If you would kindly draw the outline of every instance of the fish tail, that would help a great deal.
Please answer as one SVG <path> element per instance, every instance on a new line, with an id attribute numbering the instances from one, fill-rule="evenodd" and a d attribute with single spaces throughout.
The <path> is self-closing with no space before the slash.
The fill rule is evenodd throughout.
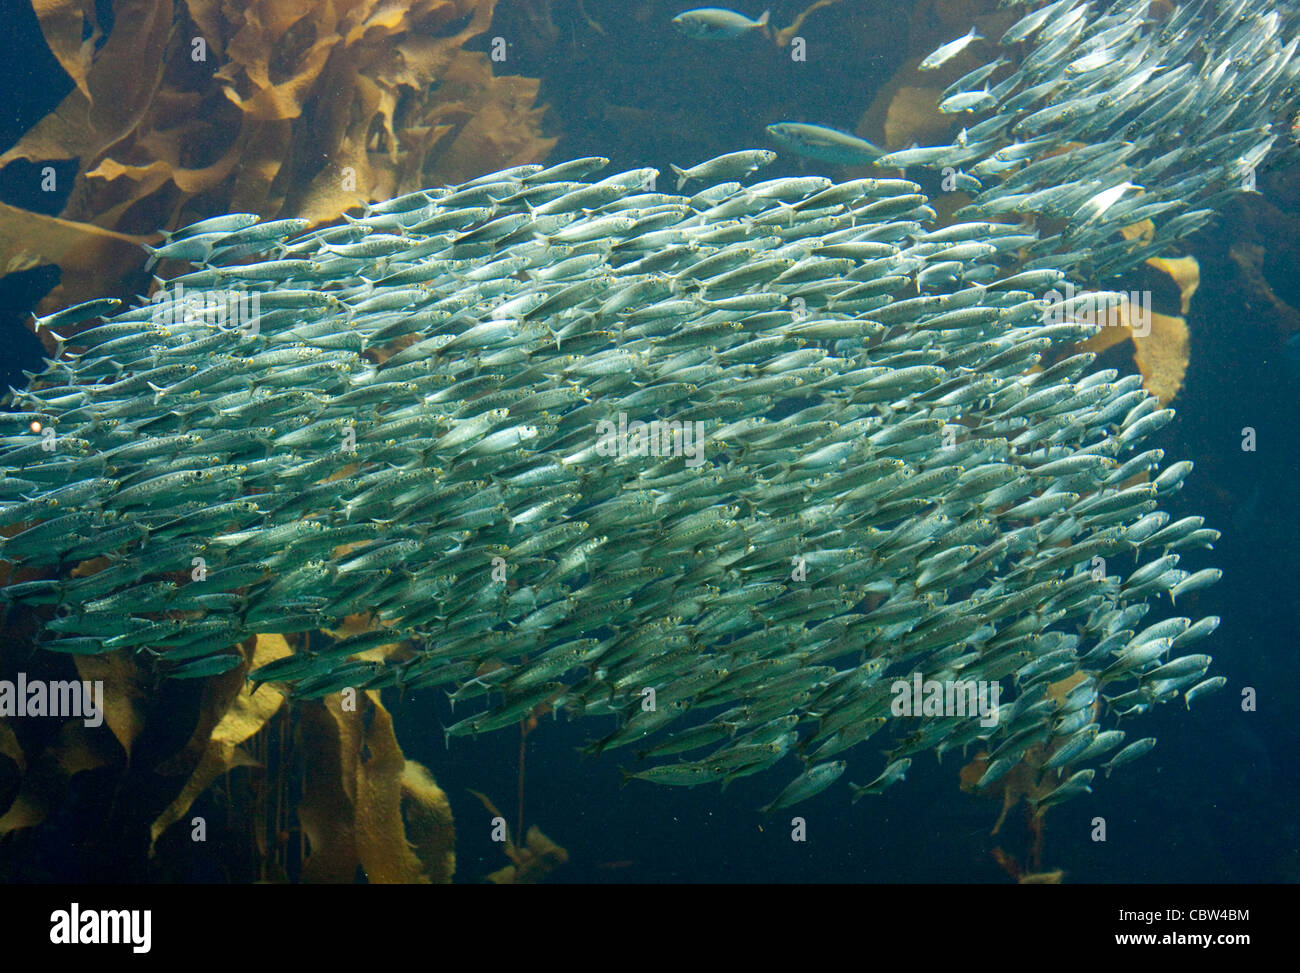
<path id="1" fill-rule="evenodd" d="M 688 182 L 690 178 L 686 172 L 676 165 L 670 164 L 670 167 L 677 177 L 676 189 L 680 190 L 686 182 Z"/>
<path id="2" fill-rule="evenodd" d="M 755 23 L 766 32 L 769 26 L 770 10 L 764 10 Z"/>

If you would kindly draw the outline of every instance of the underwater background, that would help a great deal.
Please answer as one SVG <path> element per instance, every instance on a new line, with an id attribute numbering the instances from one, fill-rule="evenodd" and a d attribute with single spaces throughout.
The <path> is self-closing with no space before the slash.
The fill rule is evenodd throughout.
<path id="1" fill-rule="evenodd" d="M 1178 699 L 1135 719 L 1136 731 L 1160 739 L 1154 753 L 1049 814 L 1039 866 L 1064 871 L 1067 882 L 1292 882 L 1300 879 L 1300 655 L 1296 653 L 1300 528 L 1295 484 L 1300 473 L 1300 178 L 1291 144 L 1277 147 L 1260 171 L 1258 192 L 1230 199 L 1217 220 L 1179 245 L 1199 263 L 1200 282 L 1185 313 L 1190 341 L 1175 421 L 1147 444 L 1196 463 L 1182 490 L 1163 502 L 1173 519 L 1197 513 L 1222 533 L 1212 557 L 1224 576 L 1216 586 L 1189 596 L 1189 613 L 1223 618 L 1207 650 L 1228 687 L 1187 711 Z M 405 758 L 430 768 L 455 818 L 455 881 L 477 881 L 507 864 L 477 790 L 496 804 L 514 832 L 518 815 L 568 852 L 546 882 L 1006 882 L 994 847 L 1022 860 L 1033 841 L 1021 806 L 991 838 L 1001 802 L 959 790 L 960 755 L 919 754 L 902 785 L 850 806 L 842 787 L 819 794 L 793 811 L 808 821 L 808 841 L 791 842 L 784 812 L 767 822 L 758 812 L 779 782 L 771 773 L 693 790 L 619 782 L 627 751 L 580 757 L 600 721 L 541 718 L 524 740 L 512 729 L 444 742 L 442 727 L 457 720 L 443 691 L 382 692 Z M 552 163 L 589 154 L 609 157 L 611 171 L 690 164 L 742 148 L 771 147 L 763 127 L 781 119 L 814 122 L 883 142 L 879 104 L 898 71 L 996 9 L 995 2 L 816 3 L 797 34 L 807 40 L 807 61 L 758 35 L 706 46 L 674 31 L 671 20 L 686 4 L 654 0 L 498 0 L 462 49 L 485 54 L 495 76 L 533 80 L 459 99 L 475 111 L 485 135 L 447 152 L 447 183 L 524 161 Z M 0 837 L 0 877 L 7 881 L 245 881 L 257 879 L 257 845 L 238 811 L 258 805 L 233 793 L 255 777 L 244 768 L 229 772 L 192 805 L 220 826 L 224 855 L 165 834 L 152 859 L 137 821 L 158 799 L 135 752 L 131 770 L 94 769 L 71 777 L 59 803 L 39 825 Z M 149 177 L 95 199 L 73 157 L 54 162 L 59 192 L 41 191 L 41 163 L 11 158 L 0 172 L 8 273 L 0 281 L 0 381 L 20 388 L 45 353 L 30 329 L 31 312 L 61 278 L 53 260 L 15 266 L 13 241 L 38 230 L 13 211 L 77 218 L 127 236 L 147 234 L 183 211 L 175 226 L 238 209 L 220 194 L 263 154 L 255 125 L 244 129 L 231 171 L 185 200 L 149 186 Z M 0 151 L 8 150 L 73 89 L 27 0 L 5 3 L 0 41 Z M 97 288 L 74 299 L 144 290 L 143 252 L 135 245 L 136 267 L 101 252 L 68 258 Z M 1144 267 L 1123 279 L 1125 288 L 1151 288 L 1155 310 L 1177 314 L 1178 287 Z M 769 6 L 772 25 L 789 26 L 810 4 L 776 0 L 731 5 L 752 18 Z M 782 154 L 764 177 L 817 173 L 844 179 L 845 169 Z M 264 218 L 296 215 L 320 203 L 272 181 L 265 198 L 283 203 Z M 309 173 L 310 151 L 267 121 L 261 136 Z M 160 4 L 93 3 L 104 35 L 124 20 Z M 479 14 L 465 1 L 440 31 L 457 38 Z M 1119 345 L 1104 352 L 1097 365 L 1135 371 L 1130 351 Z M 0 808 L 13 799 L 18 781 L 6 762 Z M 1241 712 L 1241 688 L 1257 690 L 1258 710 Z M 1090 840 L 1093 817 L 1108 819 L 1107 841 Z M 1257 430 L 1257 451 L 1241 450 L 1243 427 Z M 507 40 L 505 60 L 492 60 L 493 37 Z M 176 690 L 176 713 L 194 703 Z"/>

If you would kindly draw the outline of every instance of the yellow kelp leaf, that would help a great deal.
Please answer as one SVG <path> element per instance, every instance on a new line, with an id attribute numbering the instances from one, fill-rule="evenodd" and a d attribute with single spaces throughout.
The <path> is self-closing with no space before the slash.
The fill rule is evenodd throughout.
<path id="1" fill-rule="evenodd" d="M 228 208 L 232 211 L 242 212 L 279 213 L 284 200 L 283 194 L 276 187 L 276 182 L 291 151 L 294 133 L 290 121 L 246 121 L 241 132 L 244 156 L 235 172 Z"/>
<path id="2" fill-rule="evenodd" d="M 1047 688 L 1047 695 L 1059 705 L 1063 705 L 1065 698 L 1074 688 L 1088 680 L 1088 676 L 1082 672 L 1077 672 L 1058 681 L 1049 684 Z"/>
<path id="3" fill-rule="evenodd" d="M 434 884 L 450 883 L 455 867 L 455 834 L 451 808 L 445 792 L 437 785 L 427 768 L 415 761 L 407 760 L 401 781 L 402 789 L 402 812 L 406 834 L 423 866 L 424 872 Z"/>
<path id="4" fill-rule="evenodd" d="M 514 863 L 488 875 L 485 880 L 498 884 L 537 884 L 553 871 L 568 860 L 568 852 L 545 835 L 535 826 L 531 826 L 527 832 L 525 844 L 522 848 L 514 847 L 510 856 Z"/>
<path id="5" fill-rule="evenodd" d="M 368 614 L 356 614 L 345 617 L 338 628 L 321 630 L 334 639 L 339 640 L 392 627 L 392 624 L 378 621 Z M 409 651 L 406 646 L 406 640 L 396 639 L 392 642 L 385 643 L 352 655 L 347 658 L 363 661 L 383 661 L 396 654 Z M 337 559 L 340 555 L 334 553 L 333 557 Z"/>
<path id="6" fill-rule="evenodd" d="M 319 701 L 303 705 L 299 711 L 298 748 L 304 759 L 305 787 L 297 814 L 311 847 L 302 875 L 303 882 L 352 882 L 359 866 L 370 883 L 421 883 L 449 881 L 454 864 L 454 834 L 447 800 L 425 769 L 405 759 L 395 738 L 391 716 L 380 703 L 378 693 L 357 693 L 354 708 L 344 708 L 342 694 L 332 694 Z"/>
<path id="7" fill-rule="evenodd" d="M 444 172 L 474 175 L 494 167 L 545 158 L 555 140 L 541 138 L 536 80 L 494 77 L 487 54 L 462 50 L 465 43 L 489 29 L 496 0 L 338 0 L 244 0 L 239 4 L 210 0 L 117 0 L 113 28 L 85 71 L 85 90 L 77 88 L 0 159 L 79 159 L 80 170 L 61 217 L 65 222 L 148 232 L 222 212 L 238 211 L 327 221 L 365 200 L 383 198 L 447 180 Z M 43 239 L 46 218 L 18 211 L 25 225 L 0 218 L 0 257 L 10 271 L 51 263 L 62 268 L 62 284 L 41 303 L 41 313 L 111 292 L 126 298 L 146 254 L 132 246 L 119 253 L 57 246 Z M 75 0 L 38 0 L 50 10 L 52 34 L 70 39 Z M 206 42 L 205 61 L 192 61 L 196 36 Z"/>
<path id="8" fill-rule="evenodd" d="M 301 217 L 318 223 L 333 219 L 343 212 L 358 205 L 362 200 L 390 194 L 376 188 L 381 181 L 381 176 L 372 169 L 363 141 L 359 139 L 344 138 L 332 154 L 328 162 L 294 200 L 293 209 Z M 335 477 L 350 475 L 341 470 Z"/>
<path id="9" fill-rule="evenodd" d="M 47 44 L 57 60 L 87 100 L 92 98 L 86 77 L 94 44 L 100 33 L 95 15 L 94 0 L 33 0 L 32 4 Z M 83 42 L 86 24 L 92 25 L 93 33 Z"/>
<path id="10" fill-rule="evenodd" d="M 1143 377 L 1143 386 L 1166 405 L 1173 400 L 1181 389 L 1189 361 L 1190 338 L 1186 318 L 1161 314 L 1145 308 L 1136 311 L 1126 297 L 1119 307 L 1101 313 L 1087 312 L 1080 314 L 1074 319 L 1089 323 L 1100 321 L 1103 325 L 1099 333 L 1075 346 L 1078 350 L 1099 354 L 1131 338 L 1134 346 L 1134 362 Z M 1179 288 L 1181 308 L 1185 313 L 1199 283 L 1199 266 L 1194 257 L 1174 259 L 1153 259 L 1146 262 L 1171 276 Z"/>
<path id="11" fill-rule="evenodd" d="M 1089 324 L 1100 324 L 1101 328 L 1097 334 L 1074 346 L 1074 350 L 1090 352 L 1098 354 L 1132 337 L 1130 304 L 1126 296 L 1118 307 L 1108 307 L 1102 310 L 1083 310 L 1070 317 L 1068 321 Z M 1085 297 L 1089 292 L 1079 292 L 1078 297 Z"/>
<path id="12" fill-rule="evenodd" d="M 531 826 L 526 834 L 524 846 L 518 845 L 507 835 L 503 850 L 506 856 L 512 863 L 486 876 L 484 880 L 496 884 L 527 884 L 539 882 L 549 873 L 569 859 L 567 851 L 543 834 L 536 826 Z M 494 819 L 505 818 L 485 794 L 469 789 L 470 793 L 481 802 Z"/>
<path id="13" fill-rule="evenodd" d="M 538 79 L 512 76 L 495 76 L 486 56 L 458 50 L 440 80 L 440 92 L 445 89 L 449 101 L 428 114 L 426 120 L 434 123 L 442 121 L 448 113 L 468 113 L 468 118 L 450 144 L 437 146 L 441 151 L 432 167 L 424 165 L 426 172 L 435 182 L 454 183 L 473 177 L 484 165 L 501 168 L 545 158 L 557 140 L 540 136 L 542 109 L 536 106 Z"/>
<path id="14" fill-rule="evenodd" d="M 246 675 L 250 667 L 246 664 L 242 664 L 229 671 L 202 680 L 202 694 L 195 728 L 185 746 L 179 752 L 155 766 L 155 772 L 165 775 L 191 775 L 208 749 L 214 732 L 245 685 Z M 252 638 L 241 644 L 241 653 L 247 658 L 250 651 L 255 651 L 257 638 L 263 639 L 263 658 L 269 661 L 292 652 L 279 634 Z M 275 647 L 282 647 L 283 651 L 273 654 Z"/>
<path id="15" fill-rule="evenodd" d="M 119 0 L 114 5 L 114 27 L 86 73 L 86 91 L 76 87 L 51 114 L 42 119 L 0 158 L 0 167 L 15 159 L 41 160 L 75 158 L 91 161 L 131 132 L 140 121 L 154 95 L 163 70 L 162 54 L 172 27 L 172 0 Z"/>
<path id="16" fill-rule="evenodd" d="M 951 127 L 953 119 L 937 111 L 937 106 L 942 88 L 907 85 L 898 88 L 889 104 L 883 126 L 886 145 L 891 148 L 903 148 L 914 142 L 921 144 L 931 144 L 946 135 Z"/>
<path id="17" fill-rule="evenodd" d="M 473 17 L 463 31 L 453 36 L 441 37 L 423 33 L 414 33 L 406 36 L 394 46 L 398 57 L 385 59 L 373 76 L 380 84 L 394 88 L 400 86 L 416 90 L 428 78 L 443 78 L 452 59 L 459 55 L 465 42 L 484 32 L 490 24 L 496 0 L 490 0 L 477 6 Z"/>
<path id="18" fill-rule="evenodd" d="M 193 803 L 218 776 L 234 767 L 255 763 L 238 746 L 262 729 L 284 703 L 284 696 L 269 685 L 253 686 L 245 681 L 246 672 L 292 653 L 282 635 L 257 635 L 251 661 L 210 681 L 218 687 L 205 687 L 204 716 L 216 710 L 209 700 L 229 699 L 229 703 L 213 730 L 198 764 L 181 792 L 151 825 L 151 854 L 158 839 L 168 827 L 183 817 Z M 230 676 L 235 676 L 236 693 L 229 694 Z"/>
<path id="19" fill-rule="evenodd" d="M 926 48 L 925 54 L 938 44 L 950 40 L 969 29 L 973 22 L 985 37 L 1000 36 L 1001 31 L 994 35 L 988 25 L 1003 24 L 1003 32 L 1019 15 L 1003 9 L 993 10 L 994 5 L 986 0 L 918 0 L 912 11 L 912 37 L 920 36 L 919 41 L 912 41 Z M 958 77 L 962 73 L 960 69 L 954 69 Z"/>
<path id="20" fill-rule="evenodd" d="M 89 729 L 79 720 L 70 720 L 61 725 L 57 742 L 32 757 L 15 799 L 0 819 L 0 836 L 12 831 L 41 824 L 51 810 L 61 804 L 66 793 L 68 780 L 77 773 L 109 764 L 112 760 L 104 751 L 102 743 L 106 738 Z"/>
<path id="21" fill-rule="evenodd" d="M 956 78 L 992 58 L 992 44 L 988 41 L 978 41 L 937 70 L 920 71 L 920 62 L 940 45 L 959 37 L 974 26 L 984 38 L 998 38 L 1019 16 L 1015 10 L 997 9 L 987 0 L 920 0 L 911 6 L 910 23 L 906 30 L 907 58 L 877 93 L 855 128 L 856 133 L 892 151 L 907 148 L 914 142 L 924 147 L 951 142 L 954 134 L 965 123 L 958 115 L 941 113 L 938 107 L 944 89 Z M 1011 70 L 1005 67 L 991 78 L 993 84 Z"/>
<path id="22" fill-rule="evenodd" d="M 26 771 L 26 760 L 14 730 L 7 718 L 0 718 L 0 755 L 8 757 L 14 761 L 20 773 Z"/>
<path id="23" fill-rule="evenodd" d="M 185 7 L 188 14 L 198 28 L 206 43 L 208 56 L 216 63 L 222 63 L 225 58 L 224 50 L 225 34 L 224 18 L 222 12 L 223 0 L 185 0 Z"/>
<path id="24" fill-rule="evenodd" d="M 1269 248 L 1261 244 L 1245 241 L 1229 246 L 1229 255 L 1236 266 L 1233 274 L 1233 290 L 1241 293 L 1240 299 L 1256 307 L 1256 314 L 1261 314 L 1261 323 L 1266 323 L 1279 340 L 1285 340 L 1300 330 L 1300 315 L 1295 307 L 1280 297 L 1274 290 L 1265 271 L 1266 260 Z"/>
<path id="25" fill-rule="evenodd" d="M 1135 349 L 1134 359 L 1143 376 L 1143 386 L 1166 405 L 1174 399 L 1182 387 L 1189 359 L 1189 332 L 1185 318 L 1150 312 L 1150 334 L 1143 335 L 1133 334 Z"/>
<path id="26" fill-rule="evenodd" d="M 215 746 L 204 753 L 197 768 L 176 798 L 151 825 L 150 858 L 154 855 L 157 841 L 165 831 L 184 816 L 197 798 L 222 774 L 238 766 L 256 766 L 257 762 L 238 748 L 231 748 L 229 752 Z"/>
<path id="27" fill-rule="evenodd" d="M 297 118 L 302 112 L 302 105 L 322 71 L 337 38 L 330 38 L 314 45 L 299 63 L 297 73 L 280 84 L 272 84 L 261 70 L 248 72 L 260 86 L 251 98 L 242 98 L 233 85 L 226 85 L 223 89 L 228 98 L 238 106 L 251 120 L 277 120 Z"/>
<path id="28" fill-rule="evenodd" d="M 1121 235 L 1128 240 L 1139 240 L 1143 242 L 1150 242 L 1154 237 L 1155 229 L 1154 220 L 1146 219 L 1138 223 L 1120 228 Z"/>
<path id="29" fill-rule="evenodd" d="M 172 168 L 164 162 L 156 161 L 147 166 L 124 166 L 111 159 L 105 159 L 93 170 L 86 173 L 86 179 L 101 179 L 107 182 L 121 180 L 120 188 L 115 187 L 122 198 L 119 203 L 104 210 L 96 217 L 106 223 L 115 224 L 121 219 L 122 215 L 142 197 L 149 196 L 167 184 L 175 176 Z"/>
<path id="30" fill-rule="evenodd" d="M 1153 258 L 1146 260 L 1147 264 L 1169 275 L 1178 287 L 1180 294 L 1180 314 L 1187 315 L 1191 300 L 1200 283 L 1199 263 L 1195 257 L 1187 256 L 1180 258 Z"/>
<path id="31" fill-rule="evenodd" d="M 371 884 L 427 883 L 430 879 L 424 872 L 423 865 L 407 839 L 401 812 L 402 780 L 406 763 L 394 735 L 391 716 L 380 703 L 377 693 L 365 693 L 374 709 L 364 741 L 370 757 L 359 762 L 356 795 L 356 835 L 358 858 Z"/>
<path id="32" fill-rule="evenodd" d="M 778 46 L 783 47 L 787 45 L 793 37 L 797 35 L 805 19 L 817 10 L 836 4 L 840 0 L 815 0 L 812 4 L 796 15 L 795 19 L 787 27 L 774 32 L 773 37 Z"/>
<path id="33" fill-rule="evenodd" d="M 1064 871 L 1060 869 L 1050 871 L 1031 873 L 1024 873 L 1018 880 L 1019 884 L 1035 885 L 1042 884 L 1061 884 L 1064 876 Z"/>
<path id="34" fill-rule="evenodd" d="M 69 305 L 104 294 L 100 276 L 107 271 L 124 273 L 131 267 L 139 264 L 144 253 L 140 245 L 150 238 L 118 233 L 92 225 L 34 213 L 0 203 L 0 273 L 12 273 L 45 264 L 56 264 L 62 269 L 62 281 L 56 290 L 62 303 Z"/>
<path id="35" fill-rule="evenodd" d="M 927 86 L 925 77 L 914 77 L 917 60 L 900 71 L 878 91 L 873 101 L 855 127 L 856 133 L 890 150 L 905 148 L 913 142 L 920 144 L 943 144 L 938 140 L 947 140 L 952 119 L 938 111 L 937 106 L 942 86 Z"/>
<path id="36" fill-rule="evenodd" d="M 145 675 L 125 651 L 120 651 L 99 655 L 74 656 L 74 660 L 81 679 L 92 682 L 102 681 L 104 688 L 103 697 L 104 721 L 125 751 L 129 764 L 132 746 L 145 726 L 145 705 L 149 697 Z"/>
<path id="37" fill-rule="evenodd" d="M 297 808 L 298 819 L 309 843 L 309 855 L 303 865 L 301 880 L 306 883 L 352 883 L 357 869 L 354 808 L 357 760 L 361 741 L 360 724 L 355 714 L 341 711 L 339 695 L 335 694 L 318 701 L 308 701 L 297 707 L 298 720 L 295 729 L 295 749 L 303 760 L 304 794 Z"/>

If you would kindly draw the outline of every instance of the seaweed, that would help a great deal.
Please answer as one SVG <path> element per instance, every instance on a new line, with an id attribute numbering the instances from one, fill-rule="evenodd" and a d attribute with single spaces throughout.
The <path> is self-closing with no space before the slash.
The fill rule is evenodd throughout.
<path id="1" fill-rule="evenodd" d="M 49 48 L 75 84 L 63 101 L 0 157 L 0 168 L 19 159 L 39 163 L 76 159 L 76 179 L 57 218 L 0 205 L 0 266 L 8 273 L 44 264 L 58 264 L 63 277 L 41 307 L 63 306 L 103 292 L 121 293 L 146 283 L 138 272 L 155 228 L 176 227 L 216 212 L 237 210 L 326 221 L 361 203 L 545 157 L 556 140 L 542 137 L 537 79 L 494 74 L 490 55 L 466 47 L 489 30 L 497 0 L 422 0 L 400 5 L 373 0 L 304 4 L 289 0 L 255 0 L 238 6 L 209 0 L 117 0 L 110 30 L 98 23 L 94 5 L 58 0 L 32 0 Z"/>

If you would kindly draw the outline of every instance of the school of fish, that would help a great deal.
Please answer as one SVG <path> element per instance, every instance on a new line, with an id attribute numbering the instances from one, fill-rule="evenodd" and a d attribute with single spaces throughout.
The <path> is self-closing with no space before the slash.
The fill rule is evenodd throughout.
<path id="1" fill-rule="evenodd" d="M 1040 745 L 1059 786 L 1035 800 L 1040 809 L 1089 791 L 1098 759 L 1110 773 L 1153 747 L 1101 722 L 1223 687 L 1200 643 L 1220 621 L 1148 612 L 1215 583 L 1220 571 L 1196 564 L 1219 535 L 1196 516 L 1175 520 L 1158 508 L 1191 471 L 1146 443 L 1174 417 L 1131 376 L 1092 368 L 1094 356 L 1069 351 L 1122 296 L 1098 291 L 1055 300 L 1075 262 L 1024 261 L 1042 240 L 1003 209 L 940 228 L 918 184 L 904 179 L 751 178 L 774 154 L 750 149 L 679 171 L 677 193 L 663 192 L 652 168 L 605 175 L 602 157 L 520 167 L 388 200 L 334 227 L 229 213 L 171 233 L 152 259 L 194 263 L 135 308 L 100 299 L 42 318 L 63 352 L 8 399 L 0 448 L 0 559 L 39 577 L 10 583 L 1 596 L 43 614 L 43 649 L 79 655 L 125 650 L 169 678 L 209 677 L 241 664 L 237 644 L 257 633 L 312 633 L 302 649 L 249 674 L 309 699 L 351 688 L 446 689 L 457 706 L 447 739 L 510 726 L 547 709 L 603 723 L 591 752 L 632 748 L 627 777 L 686 787 L 803 763 L 769 811 L 816 795 L 844 774 L 850 748 L 865 766 L 889 750 L 879 776 L 853 788 L 854 801 L 903 779 L 914 753 L 980 747 L 988 751 L 987 788 Z M 1002 684 L 995 716 L 896 715 L 896 680 Z M 355 656 L 396 642 L 403 646 L 384 663 Z M 361 615 L 366 631 L 326 636 Z"/>
<path id="2" fill-rule="evenodd" d="M 1159 254 L 1211 220 L 1218 205 L 1238 192 L 1255 190 L 1256 171 L 1296 113 L 1300 80 L 1300 5 L 1260 3 L 1249 0 L 1187 0 L 1159 18 L 1146 0 L 1119 0 L 1109 3 L 1058 0 L 1028 11 L 996 40 L 1004 55 L 962 75 L 945 88 L 938 108 L 964 121 L 952 144 L 904 149 L 881 156 L 875 164 L 886 167 L 927 167 L 945 171 L 956 188 L 974 197 L 956 215 L 965 219 L 1041 218 L 1060 228 L 1027 245 L 1027 267 L 1049 266 L 1093 280 L 1104 280 Z M 924 58 L 922 70 L 940 70 L 957 56 L 992 46 L 973 29 Z M 1122 237 L 1120 229 L 1153 222 L 1152 232 Z"/>

